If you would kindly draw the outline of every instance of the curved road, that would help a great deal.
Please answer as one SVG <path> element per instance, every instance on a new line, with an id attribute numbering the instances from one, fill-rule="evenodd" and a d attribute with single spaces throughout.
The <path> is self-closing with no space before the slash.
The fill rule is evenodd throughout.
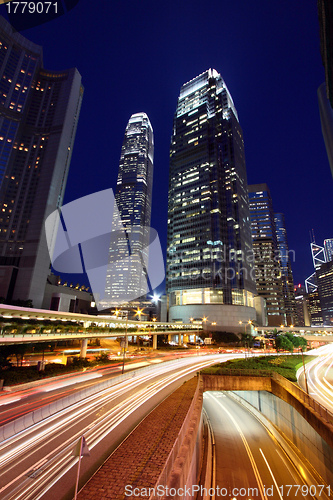
<path id="1" fill-rule="evenodd" d="M 91 455 L 82 459 L 81 476 L 83 484 L 145 415 L 182 383 L 200 369 L 216 362 L 220 355 L 179 359 L 171 365 L 162 363 L 145 372 L 136 371 L 131 378 L 97 393 L 67 408 L 0 443 L 0 461 L 1 465 L 0 486 L 0 500 L 26 500 L 30 499 L 57 500 L 73 497 L 73 492 L 78 458 L 73 455 L 73 451 L 81 435 L 85 436 Z"/>
<path id="2" fill-rule="evenodd" d="M 324 499 L 330 491 L 314 484 L 310 495 L 309 486 L 305 483 L 302 473 L 306 476 L 305 472 L 306 466 L 302 465 L 303 471 L 299 470 L 289 461 L 288 457 L 259 420 L 244 407 L 228 396 L 226 391 L 204 392 L 204 406 L 212 426 L 216 444 L 216 498 L 257 500 L 282 500 L 287 498 L 304 500 L 309 499 L 313 496 Z"/>
<path id="3" fill-rule="evenodd" d="M 316 359 L 309 362 L 305 365 L 309 395 L 316 400 L 323 406 L 327 408 L 333 414 L 333 344 L 329 344 L 309 352 L 308 354 L 318 355 Z M 299 385 L 305 390 L 306 390 L 304 375 L 303 369 L 299 374 L 298 381 Z"/>

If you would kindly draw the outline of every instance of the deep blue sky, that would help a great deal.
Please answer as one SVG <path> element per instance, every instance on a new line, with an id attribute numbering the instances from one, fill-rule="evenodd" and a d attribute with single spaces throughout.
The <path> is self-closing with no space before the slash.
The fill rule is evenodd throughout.
<path id="1" fill-rule="evenodd" d="M 313 227 L 318 245 L 333 235 L 333 184 L 321 131 L 316 88 L 324 81 L 324 71 L 320 55 L 316 0 L 170 0 L 163 2 L 148 0 L 110 0 L 96 1 L 80 0 L 79 4 L 67 14 L 53 21 L 21 33 L 27 38 L 44 47 L 44 68 L 60 70 L 76 66 L 81 74 L 85 91 L 67 186 L 65 202 L 108 187 L 115 188 L 121 146 L 127 121 L 132 113 L 146 111 L 154 129 L 155 149 L 152 226 L 158 230 L 164 251 L 166 246 L 166 236 L 169 148 L 173 118 L 181 85 L 211 67 L 221 73 L 233 97 L 244 135 L 248 183 L 267 183 L 271 191 L 275 211 L 285 213 L 290 248 L 296 251 L 296 262 L 292 264 L 295 284 L 301 282 L 313 271 L 309 243 L 309 232 Z"/>

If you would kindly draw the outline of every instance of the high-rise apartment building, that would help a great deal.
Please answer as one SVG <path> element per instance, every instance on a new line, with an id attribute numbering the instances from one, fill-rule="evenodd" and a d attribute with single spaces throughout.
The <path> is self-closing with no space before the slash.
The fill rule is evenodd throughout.
<path id="1" fill-rule="evenodd" d="M 104 300 L 105 306 L 117 305 L 143 296 L 147 293 L 147 283 L 150 279 L 147 275 L 147 269 L 152 197 L 154 145 L 153 130 L 148 116 L 144 113 L 136 113 L 131 116 L 127 125 L 122 146 L 115 198 L 117 209 L 114 214 L 114 228 L 119 222 L 116 218 L 120 218 L 124 231 L 118 233 L 117 240 L 112 242 L 109 251 L 109 260 L 110 268 L 107 275 Z"/>
<path id="2" fill-rule="evenodd" d="M 167 291 L 169 298 L 169 320 L 186 322 L 206 318 L 209 323 L 229 327 L 256 318 L 254 306 L 255 287 L 247 188 L 247 180 L 242 129 L 239 123 L 237 112 L 225 82 L 216 70 L 210 69 L 182 86 L 174 118 L 170 152 L 167 261 Z"/>
<path id="3" fill-rule="evenodd" d="M 50 260 L 45 235 L 44 222 L 48 215 L 61 206 L 66 185 L 83 93 L 80 75 L 76 69 L 61 71 L 52 71 L 43 69 L 42 48 L 32 43 L 13 30 L 4 19 L 0 19 L 0 205 L 1 210 L 0 223 L 0 295 L 8 300 L 32 300 L 34 307 L 41 307 L 50 264 Z"/>
<path id="4" fill-rule="evenodd" d="M 277 246 L 280 260 L 282 285 L 285 312 L 288 325 L 295 325 L 297 321 L 294 286 L 291 264 L 291 257 L 294 257 L 294 252 L 290 252 L 289 249 L 284 214 L 280 213 L 274 213 L 274 219 L 277 242 Z"/>
<path id="5" fill-rule="evenodd" d="M 286 324 L 286 319 L 282 283 L 282 273 L 275 226 L 272 200 L 268 186 L 265 183 L 248 186 L 250 209 L 250 214 L 256 274 L 256 283 L 258 295 L 265 299 L 269 326 L 277 326 Z"/>

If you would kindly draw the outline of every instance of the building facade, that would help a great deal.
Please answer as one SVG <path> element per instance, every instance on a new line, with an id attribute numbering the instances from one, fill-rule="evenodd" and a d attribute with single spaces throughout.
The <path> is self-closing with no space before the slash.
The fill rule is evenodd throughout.
<path id="1" fill-rule="evenodd" d="M 169 320 L 186 322 L 207 317 L 210 325 L 216 324 L 217 328 L 238 325 L 240 321 L 254 320 L 256 316 L 254 306 L 255 287 L 247 188 L 247 179 L 242 131 L 234 103 L 226 85 L 220 74 L 215 69 L 210 69 L 182 86 L 174 118 L 170 152 L 167 258 L 167 291 L 169 302 Z"/>
<path id="2" fill-rule="evenodd" d="M 103 301 L 105 308 L 118 305 L 146 295 L 149 278 L 147 274 L 148 252 L 150 232 L 153 173 L 154 142 L 153 131 L 149 118 L 145 113 L 138 113 L 131 116 L 127 125 L 121 151 L 115 199 L 117 207 L 113 215 L 113 228 L 122 227 L 124 231 L 118 231 L 118 238 L 110 244 L 109 253 L 109 268 L 107 273 L 105 295 Z"/>
<path id="3" fill-rule="evenodd" d="M 32 300 L 34 307 L 42 307 L 43 296 L 50 265 L 50 259 L 46 242 L 44 224 L 46 217 L 62 205 L 72 153 L 83 94 L 80 75 L 75 68 L 64 71 L 51 71 L 43 69 L 42 48 L 28 41 L 18 33 L 13 33 L 11 27 L 4 19 L 0 18 L 0 203 L 1 210 L 0 225 L 0 295 L 8 300 Z"/>
<path id="4" fill-rule="evenodd" d="M 320 48 L 322 60 L 325 70 L 325 82 L 327 99 L 330 101 L 331 107 L 333 107 L 333 6 L 331 0 L 317 0 L 318 16 L 320 32 Z"/>
<path id="5" fill-rule="evenodd" d="M 294 251 L 290 252 L 288 242 L 284 214 L 280 213 L 274 213 L 274 221 L 276 233 L 278 251 L 280 260 L 283 297 L 286 317 L 287 325 L 297 325 L 297 317 L 295 299 L 294 285 L 291 264 L 291 260 L 294 261 L 295 256 Z"/>
<path id="6" fill-rule="evenodd" d="M 329 262 L 333 260 L 333 239 L 331 238 L 324 240 L 324 245 L 326 260 L 326 262 Z"/>
<path id="7" fill-rule="evenodd" d="M 319 293 L 323 324 L 323 326 L 333 326 L 333 261 L 329 261 L 321 265 L 321 266 L 316 272 L 318 288 L 318 293 Z"/>
<path id="8" fill-rule="evenodd" d="M 280 254 L 277 241 L 272 200 L 268 186 L 265 183 L 248 186 L 250 209 L 250 214 L 256 274 L 256 283 L 258 295 L 262 297 L 266 300 L 266 304 L 268 320 L 268 326 L 278 326 L 286 324 L 286 318 L 282 282 L 282 272 L 280 262 Z"/>

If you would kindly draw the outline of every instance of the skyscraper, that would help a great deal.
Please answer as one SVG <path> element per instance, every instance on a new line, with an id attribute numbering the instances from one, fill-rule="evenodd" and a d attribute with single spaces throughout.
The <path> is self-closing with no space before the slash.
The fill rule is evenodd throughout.
<path id="1" fill-rule="evenodd" d="M 329 262 L 333 260 L 333 239 L 331 238 L 324 240 L 324 246 L 325 250 L 326 262 Z"/>
<path id="2" fill-rule="evenodd" d="M 182 86 L 174 118 L 170 154 L 167 260 L 167 291 L 169 298 L 169 321 L 187 321 L 208 317 L 208 322 L 228 326 L 239 326 L 239 321 L 255 320 L 254 297 L 256 292 L 252 259 L 252 246 L 249 216 L 246 170 L 242 130 L 240 126 L 236 109 L 225 82 L 216 70 L 210 69 Z"/>
<path id="3" fill-rule="evenodd" d="M 329 261 L 321 265 L 321 266 L 316 272 L 318 287 L 318 292 L 319 296 L 322 315 L 323 325 L 326 326 L 333 326 L 333 262 Z"/>
<path id="4" fill-rule="evenodd" d="M 333 108 L 333 35 L 333 6 L 331 0 L 317 0 L 318 15 L 320 30 L 320 47 L 322 60 L 325 70 L 325 79 L 327 96 Z"/>
<path id="5" fill-rule="evenodd" d="M 324 83 L 320 85 L 317 91 L 321 124 L 321 127 L 325 145 L 327 154 L 332 176 L 333 176 L 333 110 L 330 102 L 326 94 L 326 84 Z"/>
<path id="6" fill-rule="evenodd" d="M 80 75 L 76 68 L 64 71 L 51 71 L 43 69 L 42 48 L 30 42 L 18 33 L 13 33 L 11 27 L 4 19 L 0 18 L 0 203 L 1 210 L 0 225 L 0 296 L 10 299 L 32 300 L 34 307 L 41 307 L 50 261 L 45 235 L 44 222 L 47 216 L 62 204 L 72 153 L 83 93 Z"/>
<path id="7" fill-rule="evenodd" d="M 136 113 L 131 116 L 127 125 L 122 146 L 115 198 L 118 210 L 114 214 L 114 227 L 118 222 L 115 218 L 120 218 L 122 224 L 125 231 L 118 233 L 117 240 L 110 245 L 109 255 L 110 271 L 107 276 L 106 282 L 105 301 L 112 305 L 116 305 L 143 296 L 147 293 L 147 271 L 149 236 L 150 231 L 154 149 L 153 130 L 149 118 L 145 113 Z"/>
<path id="8" fill-rule="evenodd" d="M 250 207 L 250 213 L 256 272 L 256 282 L 258 294 L 265 298 L 266 302 L 268 321 L 268 326 L 274 326 L 285 325 L 286 320 L 282 287 L 282 274 L 275 227 L 273 207 L 271 196 L 268 186 L 265 183 L 248 186 Z"/>
<path id="9" fill-rule="evenodd" d="M 279 253 L 280 263 L 282 275 L 281 277 L 282 281 L 282 287 L 287 324 L 296 324 L 297 320 L 295 297 L 293 278 L 289 248 L 285 223 L 285 218 L 283 213 L 274 213 L 274 219 L 277 241 L 277 245 Z"/>

